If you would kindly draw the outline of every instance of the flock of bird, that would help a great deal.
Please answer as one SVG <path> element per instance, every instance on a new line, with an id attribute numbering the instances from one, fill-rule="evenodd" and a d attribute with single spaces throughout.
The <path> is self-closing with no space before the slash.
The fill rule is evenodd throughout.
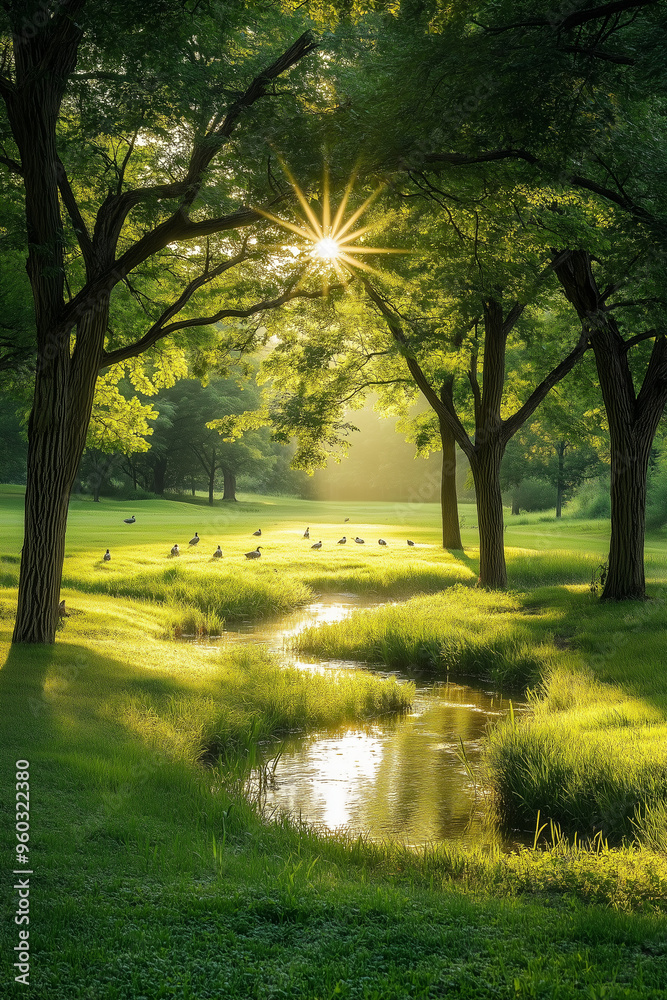
<path id="1" fill-rule="evenodd" d="M 311 548 L 317 550 L 322 548 L 323 544 L 322 539 L 312 545 Z M 353 541 L 358 544 L 365 544 L 365 539 L 358 536 L 356 536 Z M 346 536 L 342 536 L 338 541 L 337 544 L 342 545 L 346 544 L 348 540 Z M 388 545 L 387 541 L 382 538 L 378 538 L 378 545 L 382 546 L 386 546 Z M 310 529 L 307 528 L 303 536 L 304 539 L 310 539 Z M 407 545 L 413 547 L 416 543 L 408 538 Z M 347 521 L 350 519 L 344 519 Z"/>
<path id="2" fill-rule="evenodd" d="M 245 558 L 251 560 L 260 558 L 262 546 L 258 545 L 255 549 L 245 553 Z M 200 538 L 196 531 L 194 537 L 190 539 L 188 546 L 193 548 L 199 544 Z M 172 557 L 180 556 L 180 548 L 176 542 L 171 549 L 170 553 Z M 219 543 L 213 554 L 213 558 L 222 558 L 223 553 Z M 111 551 L 107 548 L 102 560 L 108 563 L 111 559 Z M 319 541 L 311 545 L 311 549 L 318 550 L 323 547 L 323 541 Z M 134 515 L 132 517 L 123 519 L 125 524 L 133 524 L 137 521 Z M 353 541 L 358 544 L 366 544 L 364 539 L 356 536 Z M 310 529 L 308 526 L 303 535 L 303 539 L 310 539 Z M 261 537 L 263 531 L 259 528 L 252 533 L 254 537 Z M 345 535 L 338 540 L 337 544 L 342 545 L 348 543 Z M 382 538 L 378 538 L 378 545 L 387 546 L 387 541 Z M 416 543 L 408 538 L 407 545 L 413 547 Z M 350 520 L 346 517 L 345 522 Z"/>

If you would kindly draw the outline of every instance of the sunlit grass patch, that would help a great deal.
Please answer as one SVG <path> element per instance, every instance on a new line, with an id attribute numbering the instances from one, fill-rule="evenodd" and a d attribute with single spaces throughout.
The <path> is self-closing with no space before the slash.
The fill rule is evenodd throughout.
<path id="1" fill-rule="evenodd" d="M 617 604 L 596 602 L 584 588 L 543 592 L 525 600 L 528 606 L 559 608 L 558 627 L 567 633 L 570 650 L 548 669 L 537 692 L 532 714 L 512 723 L 501 724 L 490 736 L 489 768 L 499 817 L 509 826 L 531 827 L 539 808 L 544 819 L 554 819 L 565 832 L 592 836 L 598 831 L 615 842 L 640 837 L 655 845 L 655 819 L 667 803 L 667 682 L 662 664 L 667 661 L 667 611 L 663 599 Z"/>
<path id="2" fill-rule="evenodd" d="M 545 551 L 533 549 L 519 549 L 507 548 L 506 555 L 509 584 L 513 587 L 519 589 L 565 584 L 590 583 L 593 572 L 599 567 L 601 560 L 600 556 L 586 551 L 578 552 L 557 549 Z"/>
<path id="3" fill-rule="evenodd" d="M 455 676 L 473 676 L 493 680 L 500 685 L 520 685 L 538 677 L 553 649 L 547 641 L 535 641 L 534 627 L 527 626 L 522 616 L 520 599 L 510 594 L 488 593 L 458 586 L 430 597 L 418 596 L 404 603 L 356 612 L 341 622 L 326 624 L 304 630 L 294 640 L 296 649 L 322 657 L 379 662 L 393 668 L 426 668 L 440 675 L 450 672 Z"/>
<path id="4" fill-rule="evenodd" d="M 313 593 L 294 575 L 286 576 L 277 572 L 275 566 L 240 563 L 232 569 L 204 562 L 192 565 L 184 565 L 173 559 L 167 565 L 125 572 L 121 571 L 96 575 L 92 572 L 82 573 L 69 566 L 62 586 L 90 593 L 108 594 L 112 596 L 138 599 L 182 608 L 187 606 L 216 617 L 218 621 L 248 617 L 259 618 L 287 611 L 309 600 Z"/>

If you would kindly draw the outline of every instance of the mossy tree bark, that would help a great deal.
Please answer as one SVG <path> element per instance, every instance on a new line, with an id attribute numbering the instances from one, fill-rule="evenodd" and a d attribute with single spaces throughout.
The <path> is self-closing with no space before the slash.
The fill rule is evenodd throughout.
<path id="1" fill-rule="evenodd" d="M 644 548 L 647 470 L 652 443 L 667 400 L 667 338 L 653 330 L 625 341 L 593 274 L 591 257 L 586 251 L 573 251 L 555 265 L 555 271 L 568 298 L 575 307 L 593 349 L 610 431 L 611 471 L 611 531 L 608 571 L 601 598 L 605 600 L 643 599 L 645 595 Z M 636 393 L 627 353 L 635 344 L 650 337 L 655 339 L 640 391 Z"/>

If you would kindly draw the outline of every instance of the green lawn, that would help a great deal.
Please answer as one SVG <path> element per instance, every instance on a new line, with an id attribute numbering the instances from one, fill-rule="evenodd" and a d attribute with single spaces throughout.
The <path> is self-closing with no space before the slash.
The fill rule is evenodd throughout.
<path id="1" fill-rule="evenodd" d="M 493 596 L 476 591 L 475 530 L 464 527 L 465 554 L 440 550 L 438 512 L 434 505 L 316 503 L 257 496 L 216 508 L 166 501 L 72 501 L 63 593 L 71 612 L 54 648 L 9 648 L 21 533 L 21 490 L 0 489 L 0 723 L 3 816 L 14 815 L 14 760 L 30 760 L 31 987 L 13 984 L 16 894 L 7 880 L 2 959 L 6 995 L 65 1000 L 272 998 L 482 998 L 663 997 L 667 988 L 667 862 L 660 838 L 666 699 L 664 586 L 667 545 L 657 535 L 649 543 L 653 601 L 641 606 L 600 607 L 587 589 L 592 569 L 605 557 L 607 523 L 507 518 L 511 593 Z M 316 834 L 286 821 L 265 823 L 258 816 L 248 775 L 261 738 L 402 709 L 412 690 L 362 674 L 334 679 L 282 670 L 255 651 L 212 652 L 169 639 L 181 627 L 213 628 L 224 618 L 259 617 L 293 606 L 324 590 L 353 590 L 414 603 L 396 609 L 401 627 L 372 625 L 392 656 L 429 661 L 433 670 L 489 672 L 503 656 L 513 682 L 530 677 L 540 697 L 531 717 L 497 731 L 488 761 L 498 777 L 498 803 L 510 811 L 530 791 L 527 813 L 596 808 L 597 779 L 608 804 L 651 788 L 651 809 L 638 816 L 642 844 L 584 849 L 547 828 L 553 848 L 505 855 L 441 845 L 421 852 Z M 1 824 L 6 873 L 16 866 L 14 826 Z M 177 561 L 167 558 L 175 540 L 184 546 L 197 529 L 203 541 Z M 366 537 L 366 545 L 335 546 L 341 534 Z M 306 526 L 325 546 L 318 553 L 301 537 Z M 248 564 L 242 555 L 260 541 L 263 559 Z M 219 565 L 210 558 L 219 541 L 225 554 Z M 354 642 L 364 640 L 363 626 L 354 623 Z M 464 509 L 466 524 L 476 524 L 472 508 Z M 110 565 L 100 560 L 106 546 L 113 552 Z M 203 766 L 222 753 L 221 765 Z"/>

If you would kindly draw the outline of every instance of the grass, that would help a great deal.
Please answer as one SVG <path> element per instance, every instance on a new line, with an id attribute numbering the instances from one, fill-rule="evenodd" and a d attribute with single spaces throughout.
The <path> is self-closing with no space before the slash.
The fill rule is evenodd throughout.
<path id="1" fill-rule="evenodd" d="M 532 712 L 520 719 L 509 719 L 491 732 L 486 763 L 487 779 L 494 791 L 495 814 L 506 829 L 533 830 L 538 812 L 565 834 L 592 839 L 598 834 L 615 844 L 634 840 L 665 851 L 667 840 L 663 819 L 667 813 L 667 677 L 661 667 L 667 660 L 667 612 L 664 590 L 655 590 L 647 603 L 601 604 L 586 587 L 579 585 L 522 593 L 495 594 L 456 588 L 434 597 L 418 596 L 402 604 L 355 613 L 343 621 L 305 630 L 295 641 L 299 650 L 325 657 L 374 661 L 392 668 L 428 670 L 434 677 L 482 677 L 507 688 L 531 685 Z"/>
<path id="2" fill-rule="evenodd" d="M 390 655 L 412 657 L 424 642 L 438 668 L 491 670 L 502 659 L 509 678 L 538 675 L 533 714 L 495 732 L 490 759 L 515 804 L 529 787 L 520 767 L 548 732 L 546 772 L 565 751 L 564 802 L 575 792 L 593 810 L 571 775 L 614 758 L 605 795 L 632 788 L 653 756 L 657 790 L 665 736 L 664 615 L 657 590 L 646 605 L 601 608 L 587 590 L 591 564 L 605 551 L 605 528 L 531 521 L 509 527 L 511 594 L 491 595 L 475 590 L 475 552 L 444 553 L 437 546 L 437 510 L 430 505 L 335 505 L 253 498 L 228 509 L 165 502 L 72 504 L 64 593 L 71 613 L 54 647 L 9 648 L 20 537 L 20 495 L 0 489 L 0 741 L 3 761 L 31 760 L 31 987 L 13 986 L 12 950 L 18 939 L 11 919 L 3 923 L 2 974 L 12 994 L 55 1000 L 220 1000 L 255 997 L 319 1000 L 457 996 L 469 1000 L 526 997 L 662 998 L 667 977 L 667 876 L 660 797 L 629 819 L 641 841 L 610 849 L 600 836 L 589 850 L 548 823 L 561 815 L 545 795 L 554 782 L 538 783 L 524 822 L 535 830 L 537 804 L 551 846 L 507 855 L 443 844 L 419 851 L 313 832 L 295 821 L 262 819 L 247 781 L 249 765 L 285 731 L 337 725 L 341 721 L 405 708 L 411 688 L 358 672 L 331 678 L 282 670 L 254 649 L 219 652 L 164 639 L 178 630 L 218 629 L 236 595 L 226 582 L 238 580 L 237 614 L 270 615 L 276 595 L 288 606 L 320 590 L 353 589 L 358 578 L 369 595 L 412 598 L 407 607 L 365 613 Z M 176 567 L 166 556 L 173 541 L 186 542 L 196 529 L 203 538 L 198 550 L 185 553 Z M 15 805 L 12 763 L 1 770 L 3 815 Z M 14 866 L 15 831 L 3 822 L 0 834 L 7 872 Z M 259 566 L 242 560 L 260 524 L 266 546 Z M 656 582 L 664 578 L 664 543 L 654 536 L 650 572 Z M 366 547 L 333 547 L 343 532 L 368 536 Z M 316 553 L 300 538 L 306 525 L 326 548 Z M 220 567 L 208 561 L 219 540 L 226 554 Z M 387 553 L 369 544 L 376 532 L 391 542 Z M 109 567 L 99 564 L 106 546 L 113 551 Z M 126 529 L 121 520 L 132 512 L 138 523 Z M 449 582 L 454 591 L 426 597 Z M 407 532 L 421 547 L 403 547 Z M 596 795 L 596 770 L 586 792 Z M 355 643 L 364 637 L 355 619 Z"/>
<path id="3" fill-rule="evenodd" d="M 466 589 L 458 586 L 426 599 L 422 595 L 402 603 L 356 613 L 344 621 L 308 628 L 293 640 L 297 650 L 324 658 L 378 662 L 392 669 L 419 669 L 431 671 L 438 676 L 450 672 L 457 677 L 472 677 L 492 681 L 499 687 L 519 687 L 537 679 L 552 648 L 535 642 L 535 631 L 525 624 L 521 603 L 516 596 L 509 594 L 500 595 Z"/>

